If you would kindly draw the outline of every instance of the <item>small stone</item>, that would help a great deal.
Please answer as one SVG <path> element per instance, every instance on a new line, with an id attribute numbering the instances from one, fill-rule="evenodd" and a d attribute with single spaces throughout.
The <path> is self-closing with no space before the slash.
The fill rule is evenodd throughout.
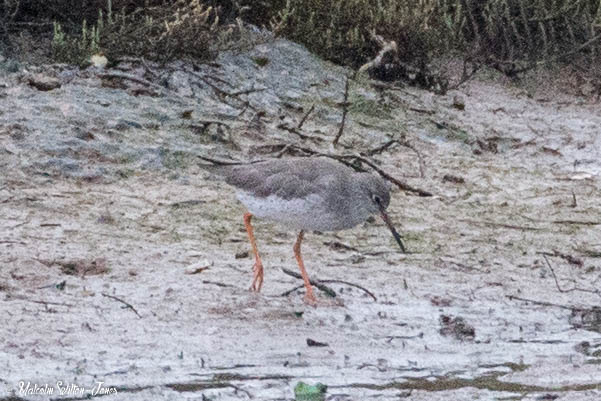
<path id="1" fill-rule="evenodd" d="M 60 81 L 56 78 L 41 74 L 35 74 L 28 77 L 28 83 L 32 86 L 41 91 L 48 91 L 62 87 Z"/>
<path id="2" fill-rule="evenodd" d="M 248 258 L 249 254 L 249 252 L 247 251 L 243 251 L 235 254 L 235 259 L 239 259 Z"/>
<path id="3" fill-rule="evenodd" d="M 440 334 L 444 336 L 452 336 L 461 341 L 468 340 L 473 340 L 475 337 L 475 331 L 474 327 L 467 323 L 464 318 L 460 317 L 455 317 L 444 315 L 440 315 L 440 321 L 441 325 Z"/>
<path id="4" fill-rule="evenodd" d="M 459 95 L 455 95 L 453 98 L 453 101 L 452 106 L 457 109 L 463 111 L 465 108 L 465 101 L 463 97 Z"/>
<path id="5" fill-rule="evenodd" d="M 213 264 L 210 262 L 206 259 L 188 266 L 185 269 L 185 273 L 188 274 L 197 274 L 205 270 L 209 269 L 209 267 Z"/>
<path id="6" fill-rule="evenodd" d="M 456 176 L 449 174 L 445 174 L 443 177 L 442 181 L 445 182 L 449 182 L 457 184 L 463 184 L 465 183 L 465 179 L 462 177 Z"/>

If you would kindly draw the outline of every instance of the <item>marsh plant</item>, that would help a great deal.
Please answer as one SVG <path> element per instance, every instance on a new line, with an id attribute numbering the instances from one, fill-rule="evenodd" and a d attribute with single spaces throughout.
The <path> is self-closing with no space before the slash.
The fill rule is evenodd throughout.
<path id="1" fill-rule="evenodd" d="M 197 0 L 178 0 L 167 5 L 138 8 L 132 12 L 126 12 L 125 8 L 116 14 L 112 8 L 112 0 L 107 1 L 106 13 L 99 9 L 96 23 L 90 27 L 84 19 L 79 34 L 65 32 L 59 22 L 55 22 L 52 43 L 52 52 L 54 59 L 58 61 L 79 64 L 85 63 L 93 54 L 102 53 L 113 59 L 125 56 L 136 56 L 159 60 L 168 60 L 176 57 L 183 58 L 208 59 L 214 56 L 210 47 L 211 38 L 217 35 L 219 24 L 219 17 L 216 9 Z"/>
<path id="2" fill-rule="evenodd" d="M 596 0 L 357 0 L 288 0 L 271 18 L 270 26 L 275 32 L 303 43 L 312 50 L 333 61 L 356 66 L 363 64 L 378 52 L 378 45 L 372 40 L 374 32 L 390 41 L 396 41 L 401 59 L 418 64 L 445 53 L 454 52 L 480 58 L 507 62 L 558 57 L 575 49 L 583 51 L 585 55 L 595 55 L 599 49 L 601 29 L 601 2 Z"/>

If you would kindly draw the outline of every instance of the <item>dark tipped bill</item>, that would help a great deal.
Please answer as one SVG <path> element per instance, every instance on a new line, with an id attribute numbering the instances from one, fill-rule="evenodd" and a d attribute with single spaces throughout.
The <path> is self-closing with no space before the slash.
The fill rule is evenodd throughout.
<path id="1" fill-rule="evenodd" d="M 381 211 L 381 217 L 388 227 L 392 233 L 396 241 L 401 249 L 403 253 L 406 253 L 406 250 L 403 244 L 400 236 L 392 224 L 388 216 L 385 211 L 381 208 L 380 213 Z"/>

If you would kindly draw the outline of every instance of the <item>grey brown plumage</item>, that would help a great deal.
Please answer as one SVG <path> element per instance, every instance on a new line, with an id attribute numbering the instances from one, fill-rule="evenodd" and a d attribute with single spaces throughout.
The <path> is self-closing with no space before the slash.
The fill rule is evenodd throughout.
<path id="1" fill-rule="evenodd" d="M 224 165 L 212 166 L 202 165 L 202 167 L 224 178 L 226 182 L 238 189 L 238 197 L 250 212 L 245 215 L 245 223 L 256 260 L 252 289 L 259 290 L 263 279 L 263 268 L 256 246 L 250 220 L 253 215 L 262 218 L 270 219 L 286 227 L 301 230 L 294 249 L 307 289 L 307 301 L 315 302 L 300 254 L 300 244 L 305 230 L 334 231 L 350 228 L 364 221 L 371 215 L 379 213 L 391 231 L 401 250 L 405 251 L 400 237 L 391 223 L 386 213 L 390 200 L 390 187 L 383 179 L 368 173 L 360 173 L 342 164 L 323 157 L 316 158 L 301 158 L 279 159 L 242 165 Z"/>

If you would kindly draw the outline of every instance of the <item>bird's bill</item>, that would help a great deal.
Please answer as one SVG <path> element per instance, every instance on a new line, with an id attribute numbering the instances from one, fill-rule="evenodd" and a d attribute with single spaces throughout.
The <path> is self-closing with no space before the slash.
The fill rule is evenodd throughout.
<path id="1" fill-rule="evenodd" d="M 400 236 L 393 225 L 392 224 L 388 216 L 385 211 L 385 210 L 381 209 L 380 212 L 381 213 L 381 217 L 388 227 L 392 233 L 402 252 L 406 254 L 406 250 L 403 244 Z"/>

